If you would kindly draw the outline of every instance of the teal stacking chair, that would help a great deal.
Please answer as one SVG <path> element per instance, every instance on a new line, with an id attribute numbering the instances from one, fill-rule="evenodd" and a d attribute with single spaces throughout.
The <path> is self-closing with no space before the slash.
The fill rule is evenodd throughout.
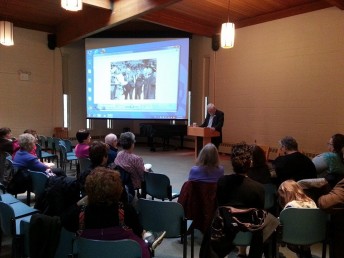
<path id="1" fill-rule="evenodd" d="M 91 168 L 91 164 L 92 164 L 90 159 L 88 158 L 78 158 L 79 167 L 80 173 L 84 172 L 84 171 L 89 169 Z"/>
<path id="2" fill-rule="evenodd" d="M 44 193 L 45 189 L 46 186 L 48 181 L 48 177 L 45 173 L 37 171 L 33 171 L 29 170 L 30 175 L 31 179 L 31 193 L 32 191 L 35 195 L 37 197 Z"/>
<path id="3" fill-rule="evenodd" d="M 162 231 L 166 231 L 165 238 L 176 238 L 180 237 L 183 245 L 183 258 L 187 258 L 187 233 L 189 232 L 191 235 L 191 258 L 194 254 L 194 231 L 192 227 L 192 221 L 185 218 L 183 206 L 176 202 L 168 202 L 153 200 L 139 199 L 137 203 L 137 209 L 139 216 L 140 221 L 143 227 L 147 230 L 158 232 Z"/>
<path id="4" fill-rule="evenodd" d="M 48 150 L 50 151 L 54 154 L 56 154 L 55 146 L 54 145 L 54 141 L 53 137 L 47 136 L 46 139 L 47 143 L 46 148 L 47 152 Z"/>
<path id="5" fill-rule="evenodd" d="M 0 224 L 3 235 L 12 237 L 12 257 L 18 257 L 23 255 L 24 249 L 23 233 L 20 229 L 20 222 L 23 220 L 30 220 L 31 215 L 39 211 L 21 202 L 12 203 L 10 204 L 0 201 Z M 1 247 L 1 241 L 0 244 Z"/>
<path id="6" fill-rule="evenodd" d="M 123 240 L 97 240 L 82 238 L 78 238 L 76 241 L 76 247 L 77 251 L 76 253 L 78 258 L 93 258 L 97 257 L 106 258 L 141 258 L 141 247 L 136 241 L 127 239 Z"/>
<path id="7" fill-rule="evenodd" d="M 59 144 L 60 154 L 60 160 L 61 168 L 65 170 L 66 172 L 66 167 L 69 162 L 70 166 L 70 170 L 72 168 L 72 164 L 74 160 L 76 165 L 77 165 L 78 158 L 74 155 L 67 155 L 67 151 L 65 145 L 61 143 Z"/>
<path id="8" fill-rule="evenodd" d="M 11 194 L 7 193 L 2 193 L 4 194 L 0 194 L 0 201 L 4 202 L 5 203 L 10 204 L 18 202 L 19 202 L 21 201 L 16 198 Z"/>
<path id="9" fill-rule="evenodd" d="M 58 155 L 44 151 L 42 150 L 42 146 L 40 144 L 36 144 L 36 152 L 37 156 L 42 162 L 45 161 L 51 162 L 52 161 L 56 160 L 57 164 L 56 164 L 58 168 Z"/>
<path id="10" fill-rule="evenodd" d="M 279 253 L 278 251 L 279 243 L 281 242 L 298 246 L 308 246 L 312 245 L 316 243 L 322 242 L 322 258 L 326 258 L 326 245 L 327 235 L 328 215 L 323 211 L 317 208 L 288 208 L 281 211 L 279 219 L 281 224 L 278 242 L 276 252 L 277 258 Z"/>
<path id="11" fill-rule="evenodd" d="M 47 150 L 47 138 L 45 136 L 41 135 L 39 135 L 38 138 L 38 144 L 39 144 L 41 145 L 43 150 Z"/>
<path id="12" fill-rule="evenodd" d="M 162 200 L 166 200 L 166 199 L 171 201 L 176 198 L 179 197 L 179 193 L 173 193 L 172 188 L 169 177 L 167 175 L 150 172 L 146 172 L 148 173 L 144 173 L 144 181 L 142 185 L 142 194 L 144 198 L 145 198 L 147 194 L 151 196 L 152 200 L 155 198 Z"/>

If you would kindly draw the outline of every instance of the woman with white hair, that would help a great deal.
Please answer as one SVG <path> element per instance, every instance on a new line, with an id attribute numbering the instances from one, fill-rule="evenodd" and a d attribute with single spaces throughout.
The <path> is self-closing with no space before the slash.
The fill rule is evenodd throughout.
<path id="1" fill-rule="evenodd" d="M 106 134 L 105 141 L 106 146 L 107 144 L 108 150 L 108 158 L 107 165 L 109 165 L 114 162 L 115 159 L 117 155 L 118 151 L 117 144 L 118 142 L 117 137 L 115 134 L 111 133 L 107 135 Z"/>
<path id="2" fill-rule="evenodd" d="M 65 172 L 61 169 L 53 168 L 54 164 L 52 163 L 44 163 L 39 160 L 38 157 L 30 153 L 34 149 L 36 142 L 36 138 L 32 134 L 28 133 L 24 133 L 19 136 L 18 140 L 20 148 L 16 153 L 13 160 L 13 166 L 18 169 L 28 169 L 34 171 L 46 172 L 49 176 L 60 175 L 65 176 Z"/>

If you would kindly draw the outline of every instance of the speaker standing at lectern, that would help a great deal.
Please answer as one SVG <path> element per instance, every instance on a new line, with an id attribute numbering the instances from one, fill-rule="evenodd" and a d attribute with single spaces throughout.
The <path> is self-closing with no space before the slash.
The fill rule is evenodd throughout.
<path id="1" fill-rule="evenodd" d="M 221 142 L 222 144 L 222 129 L 224 122 L 224 113 L 216 108 L 214 104 L 210 102 L 207 106 L 207 115 L 204 121 L 200 126 L 201 127 L 208 127 L 221 133 L 219 137 L 213 137 L 212 136 L 211 141 L 218 149 Z"/>

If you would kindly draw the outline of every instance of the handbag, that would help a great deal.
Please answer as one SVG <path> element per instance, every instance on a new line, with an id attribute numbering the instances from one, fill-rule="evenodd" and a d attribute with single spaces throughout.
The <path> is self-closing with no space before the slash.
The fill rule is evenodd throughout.
<path id="1" fill-rule="evenodd" d="M 267 212 L 261 209 L 252 208 L 246 209 L 239 209 L 229 206 L 221 206 L 217 208 L 215 215 L 211 224 L 211 231 L 210 233 L 211 241 L 221 241 L 225 239 L 229 241 L 233 240 L 239 231 L 251 231 L 251 232 L 262 229 L 265 219 L 267 215 Z"/>

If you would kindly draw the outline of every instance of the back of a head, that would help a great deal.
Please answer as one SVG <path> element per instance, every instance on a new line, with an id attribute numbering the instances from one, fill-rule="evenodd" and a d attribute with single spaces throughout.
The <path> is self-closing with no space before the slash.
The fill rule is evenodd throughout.
<path id="1" fill-rule="evenodd" d="M 252 147 L 244 142 L 242 142 L 234 145 L 233 144 L 231 158 L 233 169 L 235 173 L 242 174 L 247 173 L 248 169 L 250 168 L 252 155 L 251 156 L 251 151 Z"/>
<path id="2" fill-rule="evenodd" d="M 289 136 L 286 136 L 280 140 L 280 145 L 284 147 L 286 150 L 291 151 L 298 151 L 298 146 L 297 142 L 293 137 Z"/>
<path id="3" fill-rule="evenodd" d="M 107 135 L 106 135 L 104 140 L 106 144 L 112 145 L 111 144 L 115 141 L 117 141 L 117 136 L 115 134 L 111 133 Z"/>
<path id="4" fill-rule="evenodd" d="M 102 165 L 105 156 L 106 158 L 107 156 L 107 148 L 106 144 L 100 141 L 95 141 L 90 145 L 89 152 L 89 157 L 91 161 L 92 165 L 92 167 L 96 167 Z"/>
<path id="5" fill-rule="evenodd" d="M 76 134 L 77 141 L 80 143 L 84 143 L 82 142 L 87 139 L 89 137 L 90 133 L 90 132 L 84 129 L 80 129 Z"/>
<path id="6" fill-rule="evenodd" d="M 121 178 L 119 173 L 113 170 L 103 167 L 97 167 L 89 174 L 86 180 L 85 186 L 86 192 L 88 196 L 88 201 L 90 205 L 95 204 L 106 204 L 110 205 L 110 204 L 118 202 L 121 196 L 123 190 Z"/>
<path id="7" fill-rule="evenodd" d="M 219 165 L 219 158 L 218 151 L 215 145 L 211 143 L 208 143 L 203 147 L 198 156 L 196 163 L 196 165 L 201 166 L 205 166 L 218 167 Z"/>
<path id="8" fill-rule="evenodd" d="M 121 133 L 120 137 L 119 142 L 123 149 L 130 149 L 131 147 L 135 142 L 135 135 L 131 132 L 123 132 L 125 133 Z"/>
<path id="9" fill-rule="evenodd" d="M 304 192 L 302 188 L 298 183 L 293 180 L 287 180 L 283 182 L 282 182 L 278 189 L 278 193 L 279 201 L 281 206 L 284 207 L 288 202 L 296 200 L 297 201 L 309 201 L 311 200 Z"/>
<path id="10" fill-rule="evenodd" d="M 334 152 L 339 154 L 342 158 L 342 150 L 344 147 L 344 135 L 342 134 L 334 134 L 332 137 L 332 144 Z"/>
<path id="11" fill-rule="evenodd" d="M 252 149 L 252 166 L 254 167 L 258 167 L 266 165 L 266 156 L 264 151 L 260 146 L 256 145 L 254 145 Z"/>

